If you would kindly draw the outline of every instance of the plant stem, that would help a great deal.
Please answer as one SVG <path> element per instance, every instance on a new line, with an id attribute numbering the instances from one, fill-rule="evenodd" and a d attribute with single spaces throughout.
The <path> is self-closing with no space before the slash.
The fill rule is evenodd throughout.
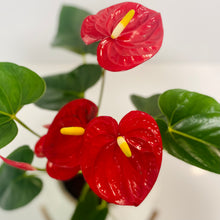
<path id="1" fill-rule="evenodd" d="M 86 195 L 90 189 L 89 185 L 87 184 L 89 183 L 85 183 L 85 184 L 81 192 L 81 194 L 79 200 L 83 201 L 85 199 Z"/>
<path id="2" fill-rule="evenodd" d="M 45 206 L 41 206 L 40 209 L 43 215 L 45 220 L 52 220 L 52 219 L 49 214 Z"/>
<path id="3" fill-rule="evenodd" d="M 86 59 L 86 55 L 84 54 L 82 54 L 83 65 L 84 64 L 88 63 L 87 62 Z"/>
<path id="4" fill-rule="evenodd" d="M 99 210 L 101 210 L 107 207 L 108 203 L 104 200 L 101 200 L 101 204 L 96 208 Z"/>
<path id="5" fill-rule="evenodd" d="M 46 169 L 45 168 L 41 168 L 35 167 L 37 171 L 46 171 Z"/>
<path id="6" fill-rule="evenodd" d="M 102 78 L 100 92 L 98 103 L 98 111 L 99 111 L 102 101 L 104 88 L 105 82 L 105 69 L 103 69 L 102 72 Z"/>
<path id="7" fill-rule="evenodd" d="M 42 136 L 38 134 L 31 129 L 19 119 L 15 116 L 12 118 L 25 128 L 33 134 L 39 138 Z"/>
<path id="8" fill-rule="evenodd" d="M 149 220 L 155 220 L 156 219 L 158 215 L 158 211 L 156 210 L 154 210 Z"/>

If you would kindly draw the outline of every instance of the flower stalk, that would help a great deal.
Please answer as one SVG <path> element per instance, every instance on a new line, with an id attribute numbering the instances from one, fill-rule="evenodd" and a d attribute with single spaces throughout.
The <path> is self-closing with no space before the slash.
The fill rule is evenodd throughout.
<path id="1" fill-rule="evenodd" d="M 39 138 L 42 136 L 40 135 L 34 131 L 19 119 L 15 116 L 12 118 L 16 121 L 26 129 L 33 134 Z"/>

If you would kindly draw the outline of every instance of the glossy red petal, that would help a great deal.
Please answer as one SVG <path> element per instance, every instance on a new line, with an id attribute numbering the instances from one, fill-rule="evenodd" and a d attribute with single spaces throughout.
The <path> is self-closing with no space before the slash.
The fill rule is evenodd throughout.
<path id="1" fill-rule="evenodd" d="M 7 164 L 11 166 L 22 170 L 29 171 L 35 171 L 36 169 L 36 168 L 27 163 L 23 162 L 14 161 L 3 157 L 1 155 L 0 157 L 6 164 Z"/>
<path id="2" fill-rule="evenodd" d="M 154 56 L 159 50 L 161 46 L 163 37 L 163 31 L 161 19 L 159 14 L 155 12 L 155 14 L 152 18 L 147 20 L 133 31 L 128 32 L 124 31 L 122 35 L 116 39 L 107 38 L 100 42 L 97 51 L 98 51 L 97 56 L 98 61 L 101 66 L 106 69 L 112 71 L 118 71 L 127 70 L 132 68 L 146 61 Z"/>
<path id="3" fill-rule="evenodd" d="M 108 38 L 99 43 L 97 50 L 98 50 L 97 57 L 98 62 L 100 66 L 107 70 L 115 72 L 117 71 L 121 71 L 128 70 L 138 65 L 143 62 L 144 62 L 142 56 L 135 56 L 130 54 L 131 50 L 125 50 L 125 51 L 130 53 L 126 56 L 127 55 L 120 55 L 120 50 L 114 40 L 110 38 Z M 121 49 L 124 50 L 124 48 Z M 136 50 L 135 48 L 134 51 Z"/>
<path id="4" fill-rule="evenodd" d="M 62 181 L 67 180 L 73 178 L 78 172 L 80 170 L 79 166 L 73 168 L 63 167 L 56 165 L 49 161 L 48 160 L 46 168 L 47 172 L 51 177 L 59 180 L 64 180 Z"/>
<path id="5" fill-rule="evenodd" d="M 130 69 L 146 61 L 155 55 L 161 47 L 163 38 L 163 30 L 161 17 L 159 13 L 147 8 L 140 4 L 129 2 L 119 3 L 103 10 L 96 14 L 91 16 L 87 19 L 82 27 L 83 33 L 82 38 L 87 44 L 92 43 L 95 41 L 101 40 L 101 41 L 97 49 L 97 58 L 100 65 L 105 69 L 111 71 L 121 71 Z M 113 39 L 110 37 L 113 30 L 130 9 L 135 9 L 135 15 L 117 39 Z"/>
<path id="6" fill-rule="evenodd" d="M 142 151 L 130 144 L 129 145 L 132 155 L 130 158 L 126 157 L 117 144 L 117 137 L 123 135 L 126 139 L 127 129 L 124 133 L 123 127 L 131 115 L 127 115 L 122 119 L 122 123 L 118 124 L 113 118 L 102 116 L 92 120 L 87 127 L 84 137 L 84 145 L 82 155 L 81 167 L 83 175 L 93 191 L 99 196 L 109 202 L 121 205 L 132 205 L 136 206 L 140 204 L 151 190 L 157 178 L 160 168 L 162 156 L 161 150 L 162 146 L 160 141 L 160 146 L 155 146 L 157 150 Z M 139 110 L 132 113 L 136 120 L 141 119 Z M 154 155 L 156 151 L 161 152 L 157 155 Z M 148 116 L 144 118 L 148 121 Z M 127 124 L 128 127 L 133 125 Z M 134 125 L 132 129 L 136 129 Z M 139 115 L 137 118 L 135 114 Z"/>
<path id="7" fill-rule="evenodd" d="M 92 15 L 86 17 L 83 22 L 81 28 L 81 37 L 82 39 L 87 45 L 95 42 L 101 40 L 99 39 L 103 39 L 107 34 L 106 35 L 97 31 L 95 27 L 96 23 L 96 16 Z"/>
<path id="8" fill-rule="evenodd" d="M 100 11 L 95 15 L 91 15 L 85 18 L 82 24 L 81 29 L 81 36 L 83 40 L 86 44 L 90 44 L 103 39 L 107 37 L 110 37 L 112 32 L 114 28 L 120 21 L 123 17 L 131 8 L 134 4 L 134 3 L 125 4 L 121 3 L 123 4 L 117 4 L 109 7 Z"/>
<path id="9" fill-rule="evenodd" d="M 100 11 L 95 15 L 91 15 L 85 18 L 82 24 L 81 29 L 81 36 L 83 40 L 86 44 L 90 44 L 96 41 L 102 40 L 106 37 L 110 37 L 113 30 L 129 10 L 133 9 L 137 10 L 138 7 L 142 5 L 139 4 L 130 2 L 126 2 L 124 3 L 119 3 L 104 9 Z"/>
<path id="10" fill-rule="evenodd" d="M 40 158 L 45 157 L 44 153 L 43 152 L 43 146 L 45 141 L 46 135 L 45 135 L 41 137 L 37 142 L 35 146 L 34 151 L 35 155 Z"/>
<path id="11" fill-rule="evenodd" d="M 131 111 L 125 116 L 123 118 L 120 122 L 119 126 L 119 130 L 122 136 L 125 136 L 127 141 L 129 145 L 137 149 L 138 150 L 145 152 L 150 152 L 154 153 L 155 156 L 158 157 L 158 161 L 161 161 L 162 147 L 162 142 L 160 132 L 157 124 L 153 117 L 152 117 L 148 114 L 144 112 L 138 111 Z"/>
<path id="12" fill-rule="evenodd" d="M 57 165 L 62 166 L 75 167 L 79 165 L 80 159 L 80 153 L 82 145 L 83 140 L 83 136 L 76 136 L 62 135 L 59 130 L 64 127 L 68 127 L 77 126 L 85 128 L 90 120 L 96 117 L 98 109 L 96 105 L 90 101 L 85 99 L 78 99 L 71 102 L 67 104 L 61 109 L 57 115 L 49 128 L 48 132 L 46 136 L 44 145 L 43 152 L 50 162 L 54 163 Z"/>

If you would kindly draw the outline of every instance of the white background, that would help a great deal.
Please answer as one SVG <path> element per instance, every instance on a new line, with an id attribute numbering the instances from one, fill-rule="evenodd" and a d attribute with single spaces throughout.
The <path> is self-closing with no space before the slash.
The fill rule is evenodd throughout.
<path id="1" fill-rule="evenodd" d="M 156 0 L 142 1 L 137 1 L 152 9 L 161 12 L 164 24 L 165 33 L 163 46 L 159 53 L 150 61 L 131 70 L 119 73 L 107 73 L 106 85 L 100 115 L 109 115 L 119 120 L 129 111 L 134 109 L 129 99 L 129 95 L 134 93 L 145 96 L 163 92 L 168 89 L 179 88 L 191 90 L 209 95 L 220 101 L 220 45 L 219 41 L 220 37 L 220 15 L 219 11 L 220 2 L 216 0 L 209 1 L 201 0 L 186 1 L 176 0 Z M 81 63 L 81 58 L 61 49 L 51 48 L 50 44 L 56 33 L 59 10 L 62 4 L 78 5 L 94 13 L 107 6 L 121 2 L 114 0 L 86 0 L 82 1 L 76 0 L 69 1 L 53 0 L 0 0 L 0 61 L 8 61 L 29 67 L 42 76 L 58 72 L 64 72 L 69 70 Z M 159 211 L 158 220 L 220 220 L 219 208 L 220 198 L 220 175 L 201 170 L 185 163 L 165 153 L 164 154 L 162 168 L 157 183 L 143 205 L 137 209 L 120 207 L 111 210 L 112 214 L 109 220 L 146 220 L 146 215 L 149 211 L 149 207 L 153 207 Z M 44 176 L 45 184 L 42 194 L 38 197 L 28 206 L 13 212 L 7 212 L 0 209 L 0 219 L 9 220 L 15 219 L 24 220 L 30 219 L 35 220 L 44 220 L 40 207 L 45 206 L 53 220 L 68 220 L 72 213 L 73 205 L 68 202 L 55 181 Z M 39 133 L 43 135 L 46 131 L 41 125 L 50 123 L 56 113 L 44 110 L 29 104 L 18 113 L 18 117 Z M 29 144 L 32 148 L 37 140 L 34 136 L 19 126 L 19 134 L 9 146 L 0 150 L 0 154 L 7 156 L 10 151 L 24 144 Z M 100 83 L 87 92 L 87 97 L 97 103 Z M 46 161 L 34 160 L 35 165 L 43 166 Z"/>

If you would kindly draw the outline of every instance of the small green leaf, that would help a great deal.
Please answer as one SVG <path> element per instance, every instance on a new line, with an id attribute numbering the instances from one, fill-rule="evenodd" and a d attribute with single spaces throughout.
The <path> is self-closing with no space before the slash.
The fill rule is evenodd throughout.
<path id="1" fill-rule="evenodd" d="M 212 98 L 198 93 L 177 89 L 167 91 L 160 96 L 159 101 L 159 105 L 163 114 L 167 116 L 168 124 L 161 120 L 157 120 L 161 132 L 164 148 L 172 155 L 186 162 L 199 167 L 216 173 L 220 173 L 220 104 Z"/>
<path id="2" fill-rule="evenodd" d="M 156 94 L 152 96 L 147 98 L 142 97 L 137 95 L 133 95 L 131 96 L 131 100 L 135 107 L 139 110 L 145 112 L 149 114 L 153 117 L 157 118 L 161 116 L 162 115 L 162 111 L 161 113 L 158 103 L 158 101 L 160 94 Z"/>
<path id="3" fill-rule="evenodd" d="M 28 176 L 25 171 L 17 169 L 6 164 L 3 164 L 0 168 L 0 207 L 6 210 L 10 210 L 18 208 L 23 206 L 27 204 L 33 200 L 40 192 L 42 188 L 42 183 L 40 179 L 32 175 Z M 9 155 L 8 159 L 21 162 L 31 163 L 33 159 L 33 151 L 27 146 L 22 146 Z"/>
<path id="4" fill-rule="evenodd" d="M 81 29 L 81 25 L 85 17 L 86 17 L 91 14 L 90 13 L 84 10 L 75 7 L 67 6 L 63 6 L 60 14 L 58 30 L 55 38 L 52 45 L 55 46 L 62 47 L 71 51 L 81 54 L 91 53 L 92 54 L 96 54 L 98 44 L 96 43 L 87 46 L 82 40 L 80 35 Z"/>
<path id="5" fill-rule="evenodd" d="M 45 88 L 45 84 L 43 80 L 37 74 L 30 70 L 24 67 L 11 63 L 0 63 L 0 132 L 0 148 L 8 144 L 16 136 L 17 132 L 17 127 L 13 121 L 16 114 L 24 105 L 34 102 L 44 93 Z"/>
<path id="6" fill-rule="evenodd" d="M 100 78 L 102 73 L 102 70 L 100 66 L 95 64 L 85 64 L 78 67 L 74 70 L 68 73 L 49 76 L 44 78 L 47 86 L 46 92 L 42 98 L 35 104 L 42 108 L 53 110 L 58 110 L 64 105 L 72 100 L 84 97 L 84 92 L 89 88 L 95 84 Z"/>
<path id="7" fill-rule="evenodd" d="M 85 194 L 81 198 L 78 203 L 73 216 L 71 219 L 72 220 L 105 220 L 108 212 L 108 210 L 107 204 L 104 200 L 104 206 L 100 204 L 100 198 L 89 189 L 87 189 Z"/>

